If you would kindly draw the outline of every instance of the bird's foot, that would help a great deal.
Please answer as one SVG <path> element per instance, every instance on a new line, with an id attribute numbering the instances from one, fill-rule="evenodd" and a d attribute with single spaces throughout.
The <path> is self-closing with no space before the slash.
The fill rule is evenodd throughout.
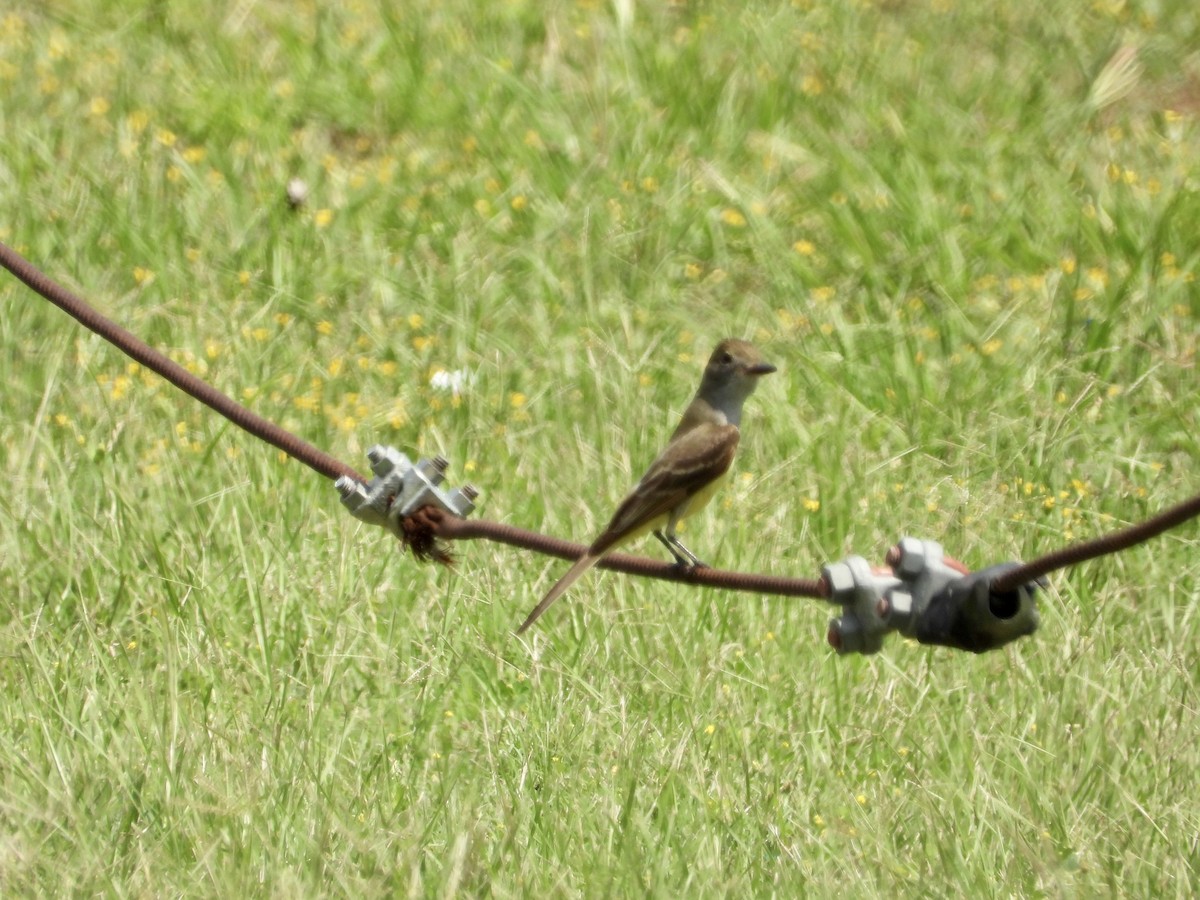
<path id="1" fill-rule="evenodd" d="M 666 535 L 660 531 L 655 531 L 654 535 L 668 550 L 674 558 L 673 568 L 680 571 L 687 571 L 702 568 L 709 568 L 708 564 L 704 562 L 697 557 L 673 535 Z"/>

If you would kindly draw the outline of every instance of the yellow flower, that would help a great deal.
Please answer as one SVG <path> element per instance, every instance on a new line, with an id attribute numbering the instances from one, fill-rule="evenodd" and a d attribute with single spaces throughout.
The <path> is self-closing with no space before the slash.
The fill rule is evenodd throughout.
<path id="1" fill-rule="evenodd" d="M 815 252 L 815 246 L 811 241 L 804 239 L 799 239 L 793 245 L 793 250 L 797 253 L 803 256 L 812 256 Z"/>
<path id="2" fill-rule="evenodd" d="M 725 224 L 731 227 L 740 228 L 746 226 L 746 220 L 742 213 L 735 209 L 731 208 L 726 208 L 721 212 L 720 217 Z"/>
<path id="3" fill-rule="evenodd" d="M 97 96 L 92 99 L 89 105 L 89 111 L 92 116 L 97 118 L 105 116 L 111 110 L 111 104 L 105 97 Z"/>
<path id="4" fill-rule="evenodd" d="M 24 18 L 20 15 L 14 12 L 8 12 L 0 21 L 0 37 L 4 37 L 15 38 L 24 33 L 26 24 Z"/>
<path id="5" fill-rule="evenodd" d="M 332 334 L 334 330 L 333 324 L 327 320 L 321 320 L 316 326 L 316 330 L 319 334 L 326 335 Z"/>
<path id="6" fill-rule="evenodd" d="M 526 209 L 528 205 L 528 199 L 523 195 L 518 195 L 512 198 L 510 205 L 514 211 L 522 211 Z"/>
<path id="7" fill-rule="evenodd" d="M 51 34 L 48 43 L 47 50 L 49 58 L 53 60 L 58 60 L 67 57 L 70 46 L 66 34 L 56 28 Z"/>
<path id="8" fill-rule="evenodd" d="M 135 110 L 127 115 L 126 119 L 126 123 L 130 130 L 135 133 L 140 133 L 144 131 L 149 123 L 149 114 L 143 110 Z"/>
<path id="9" fill-rule="evenodd" d="M 510 396 L 510 405 L 514 408 L 518 409 L 524 407 L 527 401 L 526 395 L 520 392 L 513 392 Z"/>
<path id="10" fill-rule="evenodd" d="M 316 211 L 314 215 L 314 223 L 317 228 L 325 228 L 332 222 L 333 216 L 332 210 L 327 208 L 323 208 Z"/>

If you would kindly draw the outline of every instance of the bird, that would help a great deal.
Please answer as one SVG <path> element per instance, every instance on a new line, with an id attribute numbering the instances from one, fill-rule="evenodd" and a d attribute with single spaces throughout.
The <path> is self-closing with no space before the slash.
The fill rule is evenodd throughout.
<path id="1" fill-rule="evenodd" d="M 703 509 L 726 478 L 739 444 L 742 407 L 762 376 L 777 371 L 749 341 L 731 338 L 720 341 L 710 356 L 698 390 L 662 452 L 617 509 L 607 527 L 533 609 L 516 633 L 525 633 L 576 580 L 621 545 L 650 532 L 669 550 L 679 567 L 690 568 L 706 566 L 675 536 L 678 523 Z"/>

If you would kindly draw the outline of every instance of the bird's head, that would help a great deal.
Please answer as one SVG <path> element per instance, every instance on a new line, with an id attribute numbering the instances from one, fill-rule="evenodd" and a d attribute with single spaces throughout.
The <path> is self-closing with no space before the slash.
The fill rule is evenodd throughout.
<path id="1" fill-rule="evenodd" d="M 754 383 L 760 376 L 777 371 L 777 367 L 766 361 L 758 349 L 752 344 L 743 340 L 730 338 L 721 341 L 714 350 L 706 367 L 705 376 L 720 378 L 721 380 L 746 379 Z"/>
<path id="2" fill-rule="evenodd" d="M 722 410 L 730 421 L 736 424 L 740 416 L 740 404 L 752 393 L 761 376 L 777 371 L 776 366 L 766 361 L 758 349 L 747 341 L 730 338 L 720 342 L 713 352 L 707 364 L 699 393 L 714 407 Z"/>

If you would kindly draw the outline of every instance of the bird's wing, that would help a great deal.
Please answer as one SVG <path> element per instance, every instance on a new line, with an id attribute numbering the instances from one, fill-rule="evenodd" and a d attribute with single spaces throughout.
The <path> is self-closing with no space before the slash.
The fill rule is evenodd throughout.
<path id="1" fill-rule="evenodd" d="M 523 634 L 581 576 L 612 551 L 620 540 L 647 523 L 669 512 L 726 472 L 733 460 L 740 439 L 736 426 L 704 423 L 675 438 L 651 466 L 634 490 L 621 504 L 605 532 L 599 536 L 589 549 L 547 593 L 516 631 Z"/>
<path id="2" fill-rule="evenodd" d="M 637 486 L 621 504 L 604 532 L 592 543 L 588 556 L 603 554 L 623 538 L 647 523 L 670 512 L 698 491 L 725 473 L 733 462 L 739 440 L 739 430 L 734 425 L 705 423 L 674 439 L 650 467 Z"/>

